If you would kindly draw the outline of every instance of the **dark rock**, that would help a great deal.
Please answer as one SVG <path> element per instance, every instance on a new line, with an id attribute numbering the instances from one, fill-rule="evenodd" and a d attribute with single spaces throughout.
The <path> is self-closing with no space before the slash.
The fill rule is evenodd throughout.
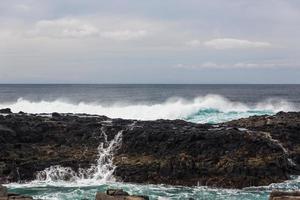
<path id="1" fill-rule="evenodd" d="M 119 195 L 120 197 L 120 195 L 125 196 L 129 196 L 129 194 L 121 189 L 108 189 L 106 192 L 106 194 L 111 196 L 115 196 Z"/>
<path id="2" fill-rule="evenodd" d="M 287 192 L 277 191 L 272 191 L 272 194 L 271 192 L 269 200 L 299 200 L 300 198 L 300 191 Z"/>
<path id="3" fill-rule="evenodd" d="M 0 200 L 33 200 L 33 198 L 29 196 L 26 196 L 14 193 L 9 193 L 7 192 L 7 188 L 1 185 L 0 186 Z"/>
<path id="4" fill-rule="evenodd" d="M 225 123 L 230 126 L 243 127 L 255 131 L 261 131 L 269 133 L 269 135 L 273 140 L 277 140 L 287 152 L 290 158 L 295 164 L 295 173 L 298 173 L 300 166 L 300 133 L 299 135 L 300 129 L 300 112 L 280 112 L 273 116 L 255 116 L 243 119 L 236 120 Z"/>
<path id="5" fill-rule="evenodd" d="M 19 181 L 26 181 L 34 179 L 37 172 L 54 165 L 69 167 L 76 171 L 80 168 L 86 168 L 95 163 L 98 153 L 97 146 L 106 139 L 101 131 L 105 131 L 108 140 L 112 140 L 119 131 L 123 129 L 121 146 L 116 150 L 113 161 L 116 166 L 114 173 L 116 178 L 125 182 L 183 185 L 205 185 L 232 188 L 239 188 L 251 186 L 267 185 L 274 182 L 280 182 L 288 179 L 290 174 L 298 174 L 297 168 L 300 157 L 300 133 L 300 113 L 280 113 L 272 117 L 267 116 L 244 119 L 221 124 L 217 127 L 212 125 L 191 123 L 181 120 L 167 120 L 145 121 L 110 119 L 104 116 L 56 114 L 51 117 L 35 115 L 21 115 L 17 114 L 4 116 L 0 115 L 0 181 L 4 182 Z M 295 165 L 290 161 L 291 157 L 294 161 Z M 65 176 L 66 180 L 71 177 Z M 238 128 L 247 128 L 247 130 Z"/>
<path id="6" fill-rule="evenodd" d="M 105 192 L 107 193 L 101 193 L 99 191 L 96 195 L 96 200 L 149 200 L 149 197 L 146 196 L 130 195 L 126 192 L 120 189 L 109 189 Z"/>
<path id="7" fill-rule="evenodd" d="M 7 195 L 7 188 L 1 185 L 0 186 L 0 197 L 6 197 Z"/>
<path id="8" fill-rule="evenodd" d="M 0 109 L 0 113 L 5 114 L 11 114 L 12 112 L 10 108 L 3 108 L 5 109 Z"/>
<path id="9" fill-rule="evenodd" d="M 57 118 L 62 116 L 58 113 L 56 112 L 53 112 L 52 115 L 52 117 Z"/>

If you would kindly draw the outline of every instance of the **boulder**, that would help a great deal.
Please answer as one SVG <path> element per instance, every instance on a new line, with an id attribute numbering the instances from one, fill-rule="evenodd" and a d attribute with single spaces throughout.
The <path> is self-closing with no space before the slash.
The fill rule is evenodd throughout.
<path id="1" fill-rule="evenodd" d="M 4 186 L 0 185 L 0 200 L 33 200 L 33 198 L 29 196 L 25 196 L 14 193 L 9 193 L 7 192 L 7 188 Z"/>
<path id="2" fill-rule="evenodd" d="M 96 196 L 95 200 L 149 200 L 149 197 L 146 196 L 130 195 L 126 192 L 120 189 L 109 189 L 105 192 L 107 193 L 101 193 L 99 191 L 96 195 Z"/>
<path id="3" fill-rule="evenodd" d="M 10 108 L 3 108 L 5 109 L 0 109 L 0 113 L 3 114 L 11 114 L 12 112 Z"/>
<path id="4" fill-rule="evenodd" d="M 4 186 L 0 185 L 0 197 L 6 197 L 7 195 L 7 188 Z"/>
<path id="5" fill-rule="evenodd" d="M 271 192 L 269 200 L 300 200 L 300 191 L 287 192 L 277 191 L 272 191 L 272 194 Z"/>
<path id="6" fill-rule="evenodd" d="M 62 116 L 58 113 L 56 112 L 53 112 L 51 116 L 54 118 L 58 118 Z"/>

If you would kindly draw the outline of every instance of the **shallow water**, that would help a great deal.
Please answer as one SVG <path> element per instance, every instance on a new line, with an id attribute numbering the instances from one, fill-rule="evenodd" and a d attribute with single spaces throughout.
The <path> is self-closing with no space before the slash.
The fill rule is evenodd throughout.
<path id="1" fill-rule="evenodd" d="M 103 184 L 97 184 L 97 182 L 86 183 L 66 182 L 61 181 L 55 182 L 33 182 L 26 184 L 9 184 L 10 191 L 23 194 L 31 195 L 35 198 L 54 200 L 66 200 L 72 199 L 76 200 L 87 199 L 94 199 L 96 192 L 100 191 L 103 192 L 109 188 L 121 188 L 132 194 L 148 195 L 152 200 L 161 199 L 159 200 L 168 199 L 177 200 L 190 198 L 202 200 L 267 200 L 270 192 L 275 189 L 288 190 L 290 191 L 300 189 L 300 177 L 293 177 L 293 180 L 287 181 L 283 183 L 274 184 L 264 187 L 252 187 L 241 190 L 225 189 L 220 189 L 205 187 L 178 187 L 163 185 L 146 185 L 110 182 Z"/>
<path id="2" fill-rule="evenodd" d="M 196 187 L 185 187 L 162 185 L 135 184 L 116 182 L 113 175 L 115 167 L 112 161 L 114 152 L 118 147 L 122 138 L 122 131 L 119 131 L 115 138 L 110 141 L 105 139 L 105 142 L 99 144 L 98 151 L 98 158 L 90 168 L 86 169 L 79 169 L 77 173 L 70 168 L 58 166 L 52 166 L 36 173 L 36 180 L 26 183 L 12 183 L 7 185 L 10 191 L 31 196 L 38 199 L 57 200 L 67 200 L 71 199 L 75 200 L 88 199 L 94 199 L 97 191 L 104 192 L 109 188 L 121 188 L 132 194 L 148 195 L 152 200 L 161 199 L 159 200 L 168 199 L 177 200 L 193 198 L 193 199 L 214 200 L 220 199 L 225 200 L 259 200 L 263 199 L 267 200 L 269 194 L 273 189 L 290 190 L 295 190 L 300 189 L 300 177 L 291 177 L 291 180 L 282 183 L 274 184 L 264 187 L 252 187 L 241 190 L 213 188 L 200 186 Z M 107 138 L 105 131 L 101 128 L 101 134 L 106 138 Z"/>
<path id="3" fill-rule="evenodd" d="M 162 119 L 181 119 L 198 123 L 216 123 L 255 115 L 274 114 L 280 111 L 299 111 L 300 105 L 300 85 L 0 85 L 0 107 L 10 107 L 14 112 L 43 113 L 59 112 L 66 113 L 81 113 L 105 115 L 112 118 L 117 117 L 131 119 L 142 119 L 147 120 Z M 10 191 L 23 194 L 31 195 L 35 198 L 53 200 L 94 199 L 97 191 L 104 191 L 108 188 L 121 188 L 133 194 L 147 195 L 152 199 L 178 199 L 229 200 L 267 200 L 269 192 L 274 189 L 291 190 L 300 190 L 300 178 L 296 177 L 289 181 L 264 187 L 248 188 L 241 190 L 217 189 L 205 187 L 178 187 L 162 185 L 143 185 L 114 182 L 112 175 L 114 168 L 112 164 L 113 150 L 117 138 L 113 141 L 107 141 L 107 144 L 99 145 L 99 158 L 91 168 L 83 170 L 81 174 L 77 174 L 71 170 L 63 169 L 59 167 L 44 170 L 36 180 L 29 183 L 22 184 L 14 183 L 7 185 Z M 70 181 L 63 181 L 65 176 L 72 177 Z"/>

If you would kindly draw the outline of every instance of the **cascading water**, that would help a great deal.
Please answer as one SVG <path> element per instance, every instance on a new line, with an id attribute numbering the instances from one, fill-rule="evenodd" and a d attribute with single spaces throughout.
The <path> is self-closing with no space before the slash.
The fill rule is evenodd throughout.
<path id="1" fill-rule="evenodd" d="M 71 182 L 75 184 L 91 185 L 95 184 L 99 184 L 114 181 L 113 173 L 115 169 L 113 162 L 113 155 L 115 151 L 119 146 L 120 142 L 121 144 L 123 130 L 119 131 L 111 141 L 108 141 L 104 128 L 101 128 L 101 133 L 100 137 L 103 137 L 104 142 L 100 143 L 98 147 L 98 157 L 95 164 L 92 164 L 89 169 L 80 168 L 76 173 L 72 168 L 68 167 L 63 167 L 59 165 L 53 166 L 47 168 L 42 171 L 37 172 L 36 179 L 34 182 L 45 183 L 50 184 L 54 183 L 56 186 L 58 182 Z"/>
<path id="2" fill-rule="evenodd" d="M 267 200 L 270 191 L 275 189 L 288 190 L 292 189 L 296 190 L 300 188 L 300 177 L 295 177 L 291 180 L 281 183 L 272 184 L 268 186 L 261 187 L 247 188 L 242 190 L 209 188 L 204 186 L 192 187 L 169 186 L 165 185 L 133 184 L 128 183 L 114 182 L 113 174 L 115 167 L 112 161 L 114 153 L 121 143 L 123 131 L 119 131 L 112 140 L 108 141 L 104 127 L 100 132 L 100 136 L 104 141 L 98 145 L 98 157 L 95 163 L 89 169 L 80 169 L 76 172 L 70 168 L 59 166 L 52 166 L 42 171 L 38 172 L 36 180 L 28 183 L 12 183 L 7 185 L 11 192 L 26 194 L 30 195 L 37 199 L 54 200 L 70 200 L 95 199 L 96 192 L 100 191 L 104 192 L 108 188 L 120 188 L 130 193 L 135 194 L 145 195 L 149 196 L 151 200 L 179 200 L 192 198 L 202 200 Z M 128 126 L 129 130 L 135 128 L 135 123 Z"/>

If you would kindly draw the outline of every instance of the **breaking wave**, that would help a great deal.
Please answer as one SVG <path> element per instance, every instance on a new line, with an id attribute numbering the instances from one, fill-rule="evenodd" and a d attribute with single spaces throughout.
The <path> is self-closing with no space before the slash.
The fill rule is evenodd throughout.
<path id="1" fill-rule="evenodd" d="M 29 113 L 49 113 L 53 112 L 68 113 L 80 113 L 104 115 L 113 118 L 136 119 L 144 120 L 167 119 L 182 119 L 199 123 L 216 123 L 249 116 L 256 115 L 273 114 L 280 111 L 292 111 L 297 109 L 289 102 L 281 99 L 269 99 L 250 105 L 244 103 L 232 101 L 220 95 L 207 95 L 194 98 L 193 100 L 187 100 L 183 98 L 172 98 L 165 101 L 165 102 L 153 104 L 131 103 L 133 104 L 116 103 L 109 105 L 98 103 L 91 103 L 81 102 L 76 104 L 61 100 L 49 101 L 45 100 L 36 102 L 20 98 L 15 102 L 3 104 L 0 104 L 0 107 L 10 107 L 15 112 L 23 111 Z"/>
<path id="2" fill-rule="evenodd" d="M 116 166 L 113 163 L 113 156 L 115 151 L 119 146 L 121 142 L 122 138 L 122 132 L 124 131 L 119 131 L 111 141 L 107 141 L 107 136 L 103 127 L 101 130 L 101 135 L 105 141 L 98 146 L 98 157 L 95 164 L 92 164 L 88 169 L 80 168 L 77 173 L 71 167 L 63 167 L 59 165 L 52 166 L 36 173 L 36 179 L 29 184 L 38 185 L 56 185 L 54 186 L 63 185 L 61 186 L 70 185 L 83 185 L 81 186 L 96 185 L 103 184 L 109 182 L 114 182 L 115 178 L 112 176 Z"/>

